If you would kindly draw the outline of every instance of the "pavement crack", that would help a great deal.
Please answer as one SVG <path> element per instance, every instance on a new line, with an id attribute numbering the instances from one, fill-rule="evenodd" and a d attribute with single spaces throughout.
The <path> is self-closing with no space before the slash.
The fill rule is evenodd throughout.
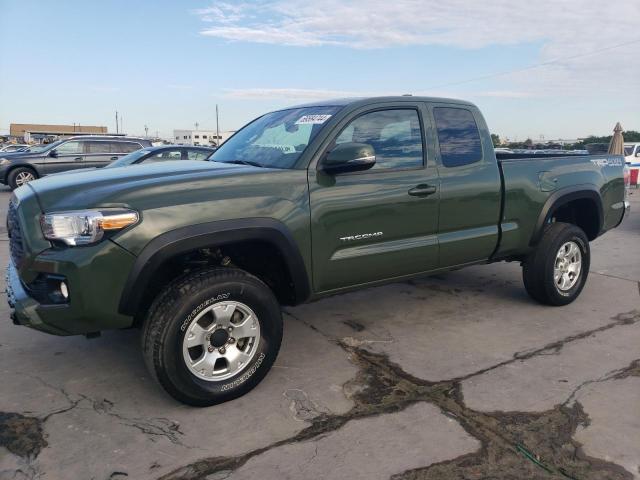
<path id="1" fill-rule="evenodd" d="M 180 424 L 172 420 L 162 417 L 154 417 L 147 419 L 143 419 L 127 416 L 113 411 L 115 404 L 106 398 L 102 400 L 96 400 L 84 395 L 81 395 L 83 399 L 89 402 L 96 413 L 101 414 L 105 414 L 119 420 L 121 424 L 138 430 L 148 436 L 151 441 L 156 441 L 156 437 L 160 437 L 165 438 L 174 444 L 190 448 L 195 448 L 183 443 L 179 437 L 185 435 L 180 429 Z"/>
<path id="2" fill-rule="evenodd" d="M 68 403 L 68 406 L 55 410 L 41 417 L 42 424 L 48 420 L 53 416 L 66 413 L 76 408 L 81 402 L 85 400 L 84 396 L 80 396 L 80 398 L 74 399 L 71 394 L 61 387 L 58 387 L 49 383 L 42 378 L 38 376 L 33 375 L 25 374 L 25 376 L 29 377 L 39 382 L 46 387 L 59 393 L 65 398 Z"/>
<path id="3" fill-rule="evenodd" d="M 468 374 L 451 379 L 453 381 L 463 381 L 486 373 L 519 361 L 523 361 L 538 356 L 559 354 L 562 349 L 569 343 L 584 339 L 596 334 L 621 326 L 630 325 L 640 322 L 640 310 L 636 309 L 627 312 L 621 313 L 611 318 L 613 321 L 599 327 L 562 338 L 535 349 L 514 353 L 512 358 Z"/>
<path id="4" fill-rule="evenodd" d="M 601 383 L 613 380 L 620 380 L 632 376 L 640 376 L 640 359 L 636 359 L 629 364 L 628 366 L 608 372 L 598 378 L 585 381 L 581 383 L 573 390 L 569 396 L 563 403 L 563 405 L 570 405 L 575 399 L 579 391 L 580 391 L 585 387 L 592 384 Z"/>
<path id="5" fill-rule="evenodd" d="M 159 480 L 192 480 L 208 478 L 213 475 L 227 474 L 243 466 L 250 460 L 270 450 L 286 445 L 310 441 L 330 435 L 349 422 L 380 415 L 398 412 L 418 402 L 426 402 L 437 406 L 443 414 L 457 421 L 469 435 L 479 440 L 482 446 L 475 452 L 447 461 L 404 472 L 393 477 L 397 480 L 415 479 L 508 478 L 546 479 L 553 478 L 592 480 L 606 478 L 615 480 L 630 479 L 632 475 L 621 467 L 610 462 L 586 456 L 578 443 L 571 438 L 579 425 L 587 425 L 589 421 L 579 402 L 574 402 L 572 406 L 560 405 L 548 411 L 537 413 L 511 412 L 484 412 L 474 411 L 465 405 L 459 379 L 431 382 L 416 378 L 389 360 L 387 356 L 331 339 L 344 349 L 358 369 L 355 377 L 344 385 L 344 392 L 353 392 L 350 396 L 355 405 L 345 414 L 323 413 L 311 419 L 308 426 L 293 436 L 258 449 L 234 457 L 214 457 L 204 458 L 163 475 Z"/>
<path id="6" fill-rule="evenodd" d="M 595 271 L 591 271 L 590 274 L 593 274 L 616 279 L 620 280 L 633 282 L 637 282 L 637 280 L 625 277 L 622 277 L 602 272 Z"/>

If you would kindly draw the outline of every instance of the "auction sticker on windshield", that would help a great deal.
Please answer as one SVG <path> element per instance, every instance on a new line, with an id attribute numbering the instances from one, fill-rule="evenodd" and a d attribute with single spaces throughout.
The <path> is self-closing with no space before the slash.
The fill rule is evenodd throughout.
<path id="1" fill-rule="evenodd" d="M 322 124 L 326 122 L 332 115 L 328 114 L 313 114 L 309 115 L 305 115 L 295 122 L 295 124 Z"/>

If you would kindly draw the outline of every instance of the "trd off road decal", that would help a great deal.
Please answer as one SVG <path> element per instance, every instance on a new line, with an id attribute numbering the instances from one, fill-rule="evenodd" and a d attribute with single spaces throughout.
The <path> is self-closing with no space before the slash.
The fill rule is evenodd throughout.
<path id="1" fill-rule="evenodd" d="M 604 158 L 600 158 L 594 159 L 589 160 L 594 164 L 600 167 L 604 167 L 608 166 L 615 167 L 624 165 L 624 160 L 619 157 L 608 157 Z"/>

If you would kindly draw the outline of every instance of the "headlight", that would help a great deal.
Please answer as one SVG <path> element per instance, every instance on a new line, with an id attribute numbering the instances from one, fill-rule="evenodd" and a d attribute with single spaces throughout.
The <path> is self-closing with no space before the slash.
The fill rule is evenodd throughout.
<path id="1" fill-rule="evenodd" d="M 124 209 L 103 209 L 99 210 L 70 211 L 43 214 L 40 220 L 43 233 L 46 239 L 61 241 L 70 246 L 85 245 L 96 243 L 102 239 L 106 231 L 115 231 L 123 229 L 138 222 L 139 218 L 137 212 Z"/>
<path id="2" fill-rule="evenodd" d="M 0 165 L 6 165 L 10 163 L 10 160 L 6 158 L 1 158 L 0 161 Z"/>

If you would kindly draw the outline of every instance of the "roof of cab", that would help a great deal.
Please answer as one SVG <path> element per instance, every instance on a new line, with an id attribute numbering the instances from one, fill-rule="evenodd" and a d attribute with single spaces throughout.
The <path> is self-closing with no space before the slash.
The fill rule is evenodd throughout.
<path id="1" fill-rule="evenodd" d="M 354 106 L 366 105 L 378 103 L 399 102 L 419 102 L 444 103 L 466 105 L 474 105 L 470 102 L 458 99 L 405 95 L 398 96 L 361 97 L 353 97 L 332 99 L 317 101 L 288 107 L 287 109 L 318 106 L 345 106 L 349 105 Z"/>

